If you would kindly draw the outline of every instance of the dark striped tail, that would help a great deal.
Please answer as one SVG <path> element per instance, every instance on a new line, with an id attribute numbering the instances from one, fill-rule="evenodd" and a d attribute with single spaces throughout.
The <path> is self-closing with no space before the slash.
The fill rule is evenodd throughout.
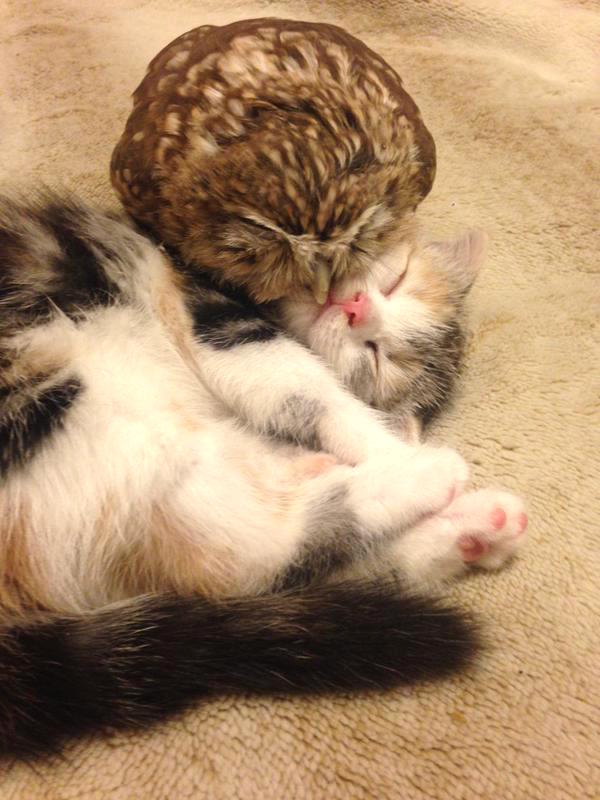
<path id="1" fill-rule="evenodd" d="M 245 691 L 256 693 L 314 693 L 388 687 L 446 676 L 468 665 L 478 650 L 476 626 L 466 615 L 431 598 L 403 592 L 395 581 L 353 582 L 306 588 L 301 591 L 217 602 L 171 595 L 139 598 L 79 617 L 52 617 L 0 631 L 0 753 L 32 757 L 58 749 L 63 740 L 109 726 L 116 728 L 145 727 L 182 709 L 198 698 L 222 692 Z"/>

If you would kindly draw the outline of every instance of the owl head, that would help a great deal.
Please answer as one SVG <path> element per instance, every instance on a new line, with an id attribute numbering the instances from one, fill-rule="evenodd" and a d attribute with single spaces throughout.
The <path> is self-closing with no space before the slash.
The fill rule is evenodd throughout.
<path id="1" fill-rule="evenodd" d="M 411 234 L 413 211 L 432 186 L 435 170 L 434 142 L 396 72 L 364 44 L 335 26 L 273 19 L 243 21 L 220 28 L 206 26 L 180 36 L 152 61 L 147 74 L 134 95 L 134 108 L 111 160 L 112 182 L 131 215 L 177 252 L 188 265 L 211 269 L 224 280 L 243 287 L 262 303 L 310 289 L 318 300 L 325 300 L 330 282 L 366 271 L 377 257 Z"/>

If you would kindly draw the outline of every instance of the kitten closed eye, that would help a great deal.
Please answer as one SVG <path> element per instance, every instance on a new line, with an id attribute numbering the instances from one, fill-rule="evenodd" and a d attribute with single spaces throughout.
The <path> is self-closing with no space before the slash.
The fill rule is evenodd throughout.
<path id="1" fill-rule="evenodd" d="M 391 287 L 384 291 L 382 293 L 384 297 L 389 298 L 400 286 L 403 282 L 407 274 L 408 270 L 408 264 L 406 268 L 402 273 L 394 282 Z"/>

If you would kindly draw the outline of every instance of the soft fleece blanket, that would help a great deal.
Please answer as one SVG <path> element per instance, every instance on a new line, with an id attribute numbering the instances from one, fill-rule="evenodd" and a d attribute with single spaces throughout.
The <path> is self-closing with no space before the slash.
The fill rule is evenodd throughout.
<path id="1" fill-rule="evenodd" d="M 275 701 L 225 697 L 206 703 L 169 724 L 147 732 L 79 743 L 50 764 L 13 764 L 0 767 L 1 800 L 122 798 L 126 800 L 286 800 L 290 799 L 463 800 L 583 800 L 600 794 L 600 556 L 597 503 L 600 480 L 598 206 L 600 8 L 594 0 L 334 0 L 330 2 L 203 0 L 5 0 L 1 6 L 0 173 L 3 188 L 41 181 L 71 187 L 90 199 L 116 206 L 108 181 L 109 157 L 129 110 L 129 97 L 151 57 L 175 36 L 202 23 L 220 24 L 246 17 L 272 15 L 338 22 L 376 49 L 399 70 L 438 143 L 439 169 L 433 192 L 420 209 L 422 222 L 441 236 L 475 225 L 491 234 L 490 256 L 470 299 L 470 345 L 461 391 L 454 408 L 433 431 L 434 438 L 457 446 L 472 463 L 476 485 L 498 483 L 525 495 L 532 520 L 529 546 L 514 564 L 498 574 L 476 574 L 450 590 L 455 599 L 482 614 L 493 646 L 473 673 L 437 685 L 358 698 Z"/>

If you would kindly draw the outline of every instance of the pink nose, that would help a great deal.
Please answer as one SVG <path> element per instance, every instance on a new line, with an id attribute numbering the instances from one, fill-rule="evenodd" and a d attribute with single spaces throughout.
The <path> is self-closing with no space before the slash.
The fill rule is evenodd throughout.
<path id="1" fill-rule="evenodd" d="M 348 317 L 348 322 L 350 326 L 358 325 L 366 321 L 369 313 L 370 303 L 368 296 L 362 293 L 357 293 L 352 300 L 340 302 L 339 304 Z"/>

